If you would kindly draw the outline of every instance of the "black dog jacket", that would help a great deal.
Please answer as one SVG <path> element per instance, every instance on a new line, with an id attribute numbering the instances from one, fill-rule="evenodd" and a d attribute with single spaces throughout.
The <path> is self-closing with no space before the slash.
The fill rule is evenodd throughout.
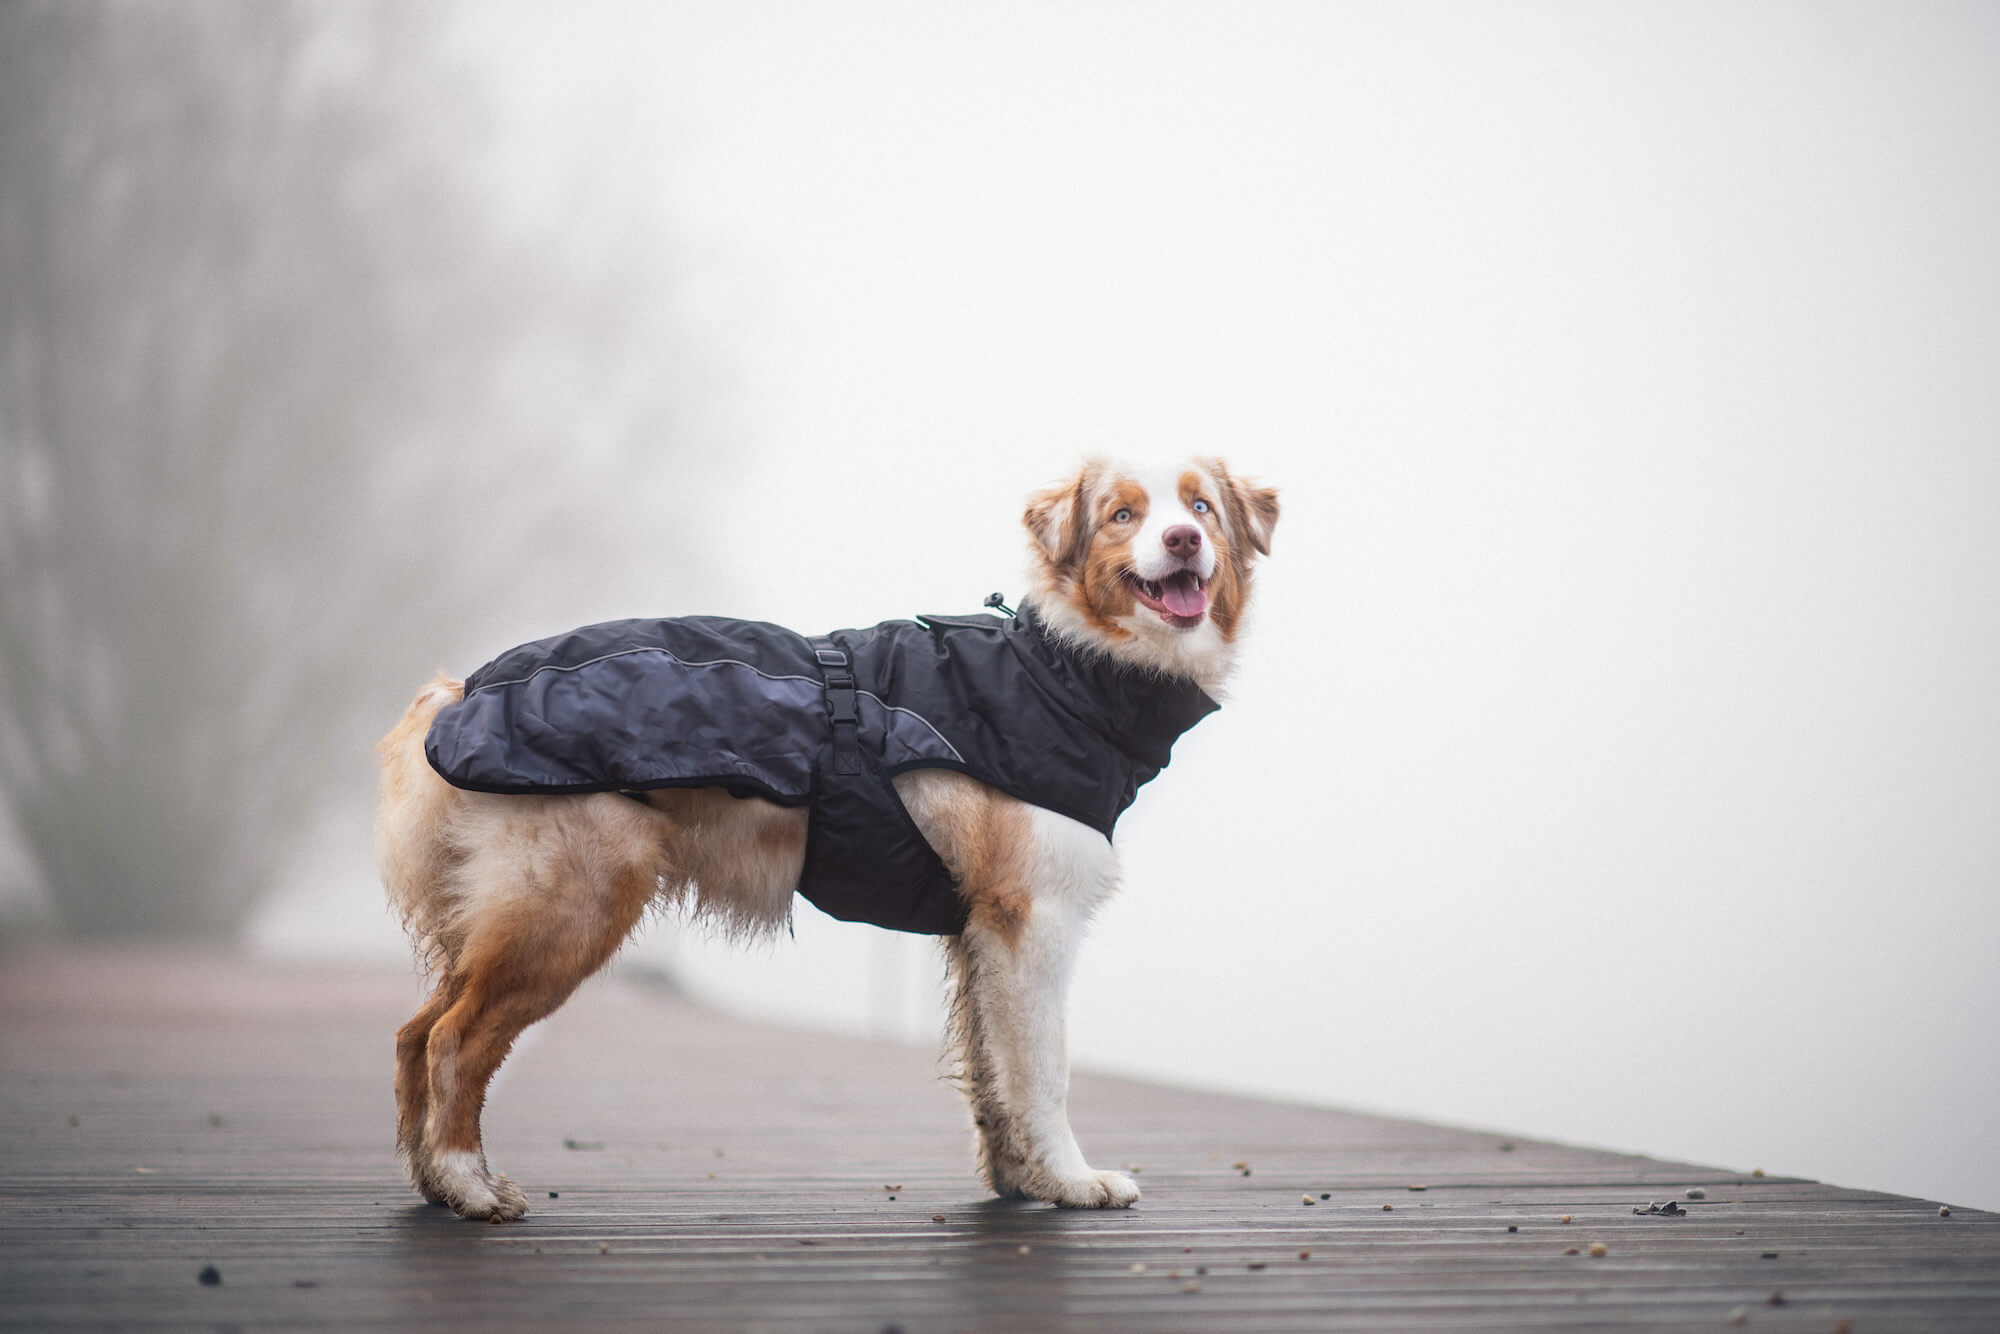
<path id="1" fill-rule="evenodd" d="M 770 623 L 710 617 L 623 620 L 591 626 L 513 649 L 467 677 L 465 697 L 436 715 L 425 746 L 432 767 L 456 787 L 492 793 L 576 793 L 704 786 L 811 810 L 799 893 L 833 917 L 926 934 L 956 934 L 965 917 L 950 874 L 919 832 L 888 781 L 894 774 L 925 767 L 954 768 L 1025 802 L 1077 819 L 1108 837 L 1140 787 L 1168 764 L 1172 742 L 1218 706 L 1198 687 L 1061 645 L 1024 606 L 1018 618 L 929 616 L 810 639 Z"/>

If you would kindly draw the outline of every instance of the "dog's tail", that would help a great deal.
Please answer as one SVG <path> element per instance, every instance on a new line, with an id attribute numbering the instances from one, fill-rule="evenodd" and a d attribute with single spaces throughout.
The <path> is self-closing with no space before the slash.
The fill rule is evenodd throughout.
<path id="1" fill-rule="evenodd" d="M 463 698 L 463 683 L 441 673 L 420 691 L 399 722 L 376 746 L 381 772 L 376 828 L 378 855 L 387 895 L 426 964 L 450 946 L 446 937 L 451 895 L 450 877 L 457 859 L 452 838 L 452 818 L 463 797 L 429 766 L 423 747 L 433 719 L 440 709 Z"/>

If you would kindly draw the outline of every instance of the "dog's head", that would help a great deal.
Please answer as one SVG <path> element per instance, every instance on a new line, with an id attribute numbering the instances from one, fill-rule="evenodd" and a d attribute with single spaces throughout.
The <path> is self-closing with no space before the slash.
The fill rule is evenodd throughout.
<path id="1" fill-rule="evenodd" d="M 1132 661 L 1205 680 L 1223 673 L 1247 605 L 1254 558 L 1267 554 L 1279 509 L 1276 491 L 1235 477 L 1219 459 L 1199 458 L 1176 464 L 1141 466 L 1092 460 L 1071 479 L 1031 496 L 1025 516 L 1034 561 L 1034 602 L 1051 628 Z"/>

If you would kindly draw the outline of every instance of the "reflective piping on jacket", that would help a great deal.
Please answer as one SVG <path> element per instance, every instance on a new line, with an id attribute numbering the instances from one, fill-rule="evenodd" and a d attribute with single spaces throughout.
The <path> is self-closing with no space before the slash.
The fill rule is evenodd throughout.
<path id="1" fill-rule="evenodd" d="M 570 672 L 618 657 L 652 653 L 661 655 L 680 665 L 690 667 L 708 667 L 722 665 L 734 665 L 746 668 L 768 680 L 792 680 L 820 684 L 817 678 L 794 674 L 772 674 L 741 660 L 728 659 L 694 662 L 682 659 L 667 649 L 654 646 L 646 646 L 609 653 L 576 664 L 548 664 L 538 668 L 526 677 L 502 681 L 485 682 L 467 695 L 477 694 L 489 689 L 522 684 L 545 672 L 552 671 Z"/>
<path id="2" fill-rule="evenodd" d="M 669 650 L 654 645 L 609 653 L 575 664 L 548 664 L 538 668 L 527 676 L 504 681 L 489 681 L 469 692 L 466 697 L 491 689 L 523 684 L 546 671 L 570 672 L 618 657 L 656 653 L 684 667 L 709 667 L 727 665 L 743 667 L 768 680 L 818 683 L 816 678 L 795 674 L 772 674 L 744 661 L 735 659 L 692 661 L 680 658 Z M 960 764 L 965 764 L 962 754 L 931 721 L 915 710 L 891 704 L 871 691 L 856 691 L 876 702 L 882 708 L 914 717 L 930 730 Z"/>
<path id="3" fill-rule="evenodd" d="M 963 756 L 942 732 L 922 714 L 910 708 L 890 704 L 879 696 L 869 691 L 857 691 L 857 694 L 865 696 L 873 700 L 885 710 L 908 714 L 924 724 L 950 752 L 960 765 L 965 763 Z"/>

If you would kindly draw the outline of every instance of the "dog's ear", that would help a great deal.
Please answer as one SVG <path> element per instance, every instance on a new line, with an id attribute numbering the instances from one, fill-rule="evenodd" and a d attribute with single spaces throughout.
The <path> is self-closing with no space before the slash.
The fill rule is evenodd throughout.
<path id="1" fill-rule="evenodd" d="M 1221 459 L 1206 459 L 1204 465 L 1218 483 L 1225 500 L 1232 530 L 1245 536 L 1258 554 L 1269 555 L 1271 551 L 1271 535 L 1280 513 L 1276 489 L 1256 486 L 1247 480 L 1233 476 Z"/>
<path id="2" fill-rule="evenodd" d="M 1037 559 L 1048 569 L 1079 568 L 1089 548 L 1089 507 L 1099 465 L 1095 460 L 1085 465 L 1072 480 L 1036 492 L 1030 497 L 1023 520 L 1032 540 Z"/>

